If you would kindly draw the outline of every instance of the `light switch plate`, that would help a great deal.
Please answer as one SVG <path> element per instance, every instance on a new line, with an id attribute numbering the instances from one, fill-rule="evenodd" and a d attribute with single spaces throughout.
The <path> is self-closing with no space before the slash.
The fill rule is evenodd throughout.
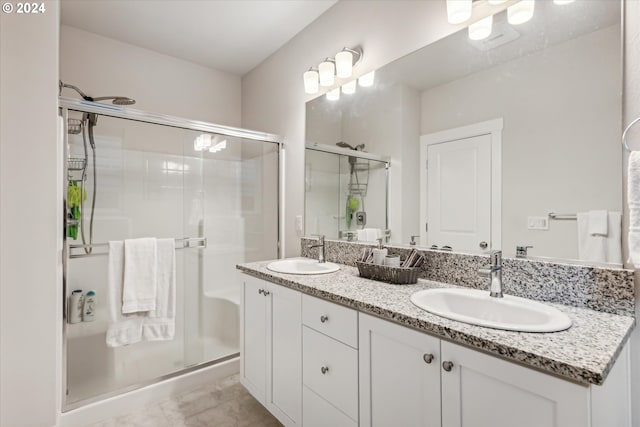
<path id="1" fill-rule="evenodd" d="M 527 228 L 530 230 L 549 230 L 549 220 L 548 216 L 529 216 L 527 220 Z"/>

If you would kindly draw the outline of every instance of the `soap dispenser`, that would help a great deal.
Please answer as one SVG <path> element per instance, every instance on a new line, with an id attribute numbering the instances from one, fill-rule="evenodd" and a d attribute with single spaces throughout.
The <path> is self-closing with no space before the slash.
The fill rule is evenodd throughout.
<path id="1" fill-rule="evenodd" d="M 383 265 L 388 252 L 386 248 L 383 248 L 382 242 L 382 238 L 377 238 L 378 244 L 378 248 L 374 249 L 373 250 L 373 263 L 379 265 Z"/>

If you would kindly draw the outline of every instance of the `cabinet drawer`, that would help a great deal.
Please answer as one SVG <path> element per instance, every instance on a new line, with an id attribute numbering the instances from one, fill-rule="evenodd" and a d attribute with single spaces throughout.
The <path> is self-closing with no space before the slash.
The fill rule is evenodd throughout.
<path id="1" fill-rule="evenodd" d="M 303 384 L 353 419 L 358 420 L 358 355 L 357 350 L 313 330 L 307 327 L 303 327 Z"/>
<path id="2" fill-rule="evenodd" d="M 303 427 L 357 427 L 357 423 L 317 394 L 305 386 L 303 389 Z"/>
<path id="3" fill-rule="evenodd" d="M 303 324 L 351 346 L 357 349 L 358 345 L 358 328 L 357 311 L 307 295 L 303 295 L 302 302 Z"/>

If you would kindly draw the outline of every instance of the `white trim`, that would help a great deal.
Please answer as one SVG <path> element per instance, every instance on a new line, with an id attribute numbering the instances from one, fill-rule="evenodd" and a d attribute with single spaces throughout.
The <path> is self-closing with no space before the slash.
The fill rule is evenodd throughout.
<path id="1" fill-rule="evenodd" d="M 502 141 L 503 119 L 499 118 L 491 120 L 423 135 L 420 138 L 420 225 L 421 245 L 426 245 L 426 236 L 424 225 L 427 221 L 427 198 L 422 196 L 427 192 L 427 149 L 429 145 L 436 144 L 484 135 L 491 135 L 491 237 L 490 248 L 500 250 L 502 241 L 501 237 L 502 221 L 501 216 L 502 194 Z"/>

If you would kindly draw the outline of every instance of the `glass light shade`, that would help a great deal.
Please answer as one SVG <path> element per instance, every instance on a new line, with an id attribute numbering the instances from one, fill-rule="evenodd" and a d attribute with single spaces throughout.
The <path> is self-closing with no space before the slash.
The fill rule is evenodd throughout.
<path id="1" fill-rule="evenodd" d="M 492 15 L 491 15 L 481 20 L 476 22 L 468 27 L 468 35 L 471 40 L 481 40 L 487 38 L 491 34 L 492 30 Z"/>
<path id="2" fill-rule="evenodd" d="M 326 93 L 326 97 L 328 100 L 335 101 L 339 100 L 340 96 L 340 88 L 336 88 Z"/>
<path id="3" fill-rule="evenodd" d="M 559 5 L 564 5 L 569 4 L 574 2 L 576 0 L 554 0 L 554 4 Z"/>
<path id="4" fill-rule="evenodd" d="M 535 4 L 535 0 L 522 0 L 507 8 L 508 21 L 510 25 L 518 25 L 524 23 L 528 21 L 532 18 L 534 11 Z"/>
<path id="5" fill-rule="evenodd" d="M 345 94 L 354 94 L 356 91 L 356 80 L 353 80 L 349 82 L 344 84 L 342 87 L 342 92 Z"/>
<path id="6" fill-rule="evenodd" d="M 227 147 L 227 140 L 225 139 L 209 148 L 209 152 L 214 153 L 215 153 L 224 149 Z"/>
<path id="7" fill-rule="evenodd" d="M 353 68 L 353 54 L 348 51 L 342 51 L 335 55 L 335 60 L 336 72 L 337 76 L 341 78 L 347 78 L 351 77 Z"/>
<path id="8" fill-rule="evenodd" d="M 334 62 L 326 61 L 319 64 L 319 80 L 321 86 L 332 86 L 334 83 L 335 67 Z"/>
<path id="9" fill-rule="evenodd" d="M 369 87 L 373 85 L 374 83 L 375 75 L 375 71 L 371 71 L 371 72 L 365 74 L 361 76 L 358 80 L 360 86 L 363 87 Z"/>
<path id="10" fill-rule="evenodd" d="M 448 22 L 452 24 L 459 24 L 467 20 L 471 17 L 472 9 L 472 0 L 446 0 Z"/>
<path id="11" fill-rule="evenodd" d="M 200 134 L 194 141 L 194 150 L 197 151 L 201 151 L 209 149 L 210 146 L 211 148 L 212 143 L 212 139 L 211 135 L 207 134 Z"/>
<path id="12" fill-rule="evenodd" d="M 309 70 L 303 74 L 305 93 L 310 94 L 314 94 L 318 92 L 319 88 L 319 80 L 318 72 L 314 70 Z"/>
<path id="13" fill-rule="evenodd" d="M 505 2 L 507 0 L 488 0 L 488 3 L 491 5 L 498 5 Z"/>

